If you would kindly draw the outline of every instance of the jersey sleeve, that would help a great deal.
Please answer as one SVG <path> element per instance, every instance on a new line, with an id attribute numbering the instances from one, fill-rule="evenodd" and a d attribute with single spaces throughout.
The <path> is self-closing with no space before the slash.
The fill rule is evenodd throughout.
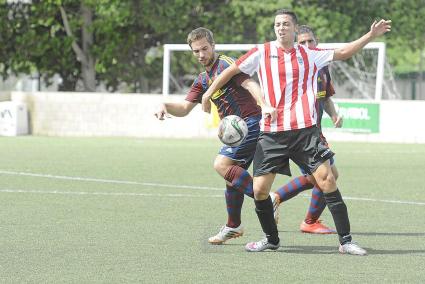
<path id="1" fill-rule="evenodd" d="M 237 86 L 241 86 L 244 81 L 251 78 L 250 76 L 244 73 L 238 73 L 240 74 L 236 74 L 232 79 L 236 84 Z"/>
<path id="2" fill-rule="evenodd" d="M 225 56 L 221 55 L 220 58 L 221 60 L 220 61 L 219 70 L 219 74 L 236 61 L 232 58 Z M 246 80 L 250 78 L 250 76 L 244 72 L 240 73 L 239 73 L 234 76 L 233 76 L 231 80 L 238 86 L 242 86 L 240 85 Z"/>
<path id="3" fill-rule="evenodd" d="M 201 103 L 202 101 L 202 96 L 205 92 L 205 91 L 201 83 L 201 76 L 198 76 L 198 78 L 194 80 L 194 81 L 185 99 L 187 101 L 194 103 Z"/>
<path id="4" fill-rule="evenodd" d="M 325 66 L 329 65 L 329 64 L 333 59 L 334 54 L 334 50 L 332 49 L 320 49 L 316 48 L 310 49 L 307 48 L 309 51 L 311 57 L 316 65 L 318 69 L 320 69 Z"/>
<path id="5" fill-rule="evenodd" d="M 260 53 L 258 47 L 256 46 L 240 57 L 236 62 L 236 64 L 238 67 L 242 72 L 251 76 L 259 69 L 260 55 Z"/>

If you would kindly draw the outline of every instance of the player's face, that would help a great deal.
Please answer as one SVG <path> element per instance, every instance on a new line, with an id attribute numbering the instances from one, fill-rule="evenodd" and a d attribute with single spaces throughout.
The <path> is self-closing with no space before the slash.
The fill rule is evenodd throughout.
<path id="1" fill-rule="evenodd" d="M 298 34 L 297 39 L 298 44 L 304 45 L 309 48 L 315 48 L 317 44 L 317 43 L 312 33 L 305 33 L 301 34 Z"/>
<path id="2" fill-rule="evenodd" d="M 284 15 L 277 15 L 275 18 L 274 25 L 274 29 L 276 36 L 277 40 L 280 42 L 293 42 L 295 39 L 295 31 L 296 27 L 291 16 L 286 14 L 282 14 Z"/>
<path id="3" fill-rule="evenodd" d="M 193 54 L 197 59 L 199 63 L 203 65 L 205 67 L 211 66 L 214 62 L 214 46 L 209 43 L 206 38 L 202 38 L 202 39 L 192 42 L 191 46 Z"/>

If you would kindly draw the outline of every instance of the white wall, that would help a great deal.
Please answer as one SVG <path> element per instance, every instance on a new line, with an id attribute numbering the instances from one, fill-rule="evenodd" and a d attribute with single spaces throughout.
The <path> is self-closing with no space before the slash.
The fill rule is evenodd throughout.
<path id="1" fill-rule="evenodd" d="M 29 110 L 30 131 L 34 135 L 61 136 L 122 136 L 145 137 L 180 137 L 184 138 L 197 137 L 215 137 L 217 130 L 206 127 L 209 116 L 202 112 L 200 106 L 196 107 L 189 116 L 182 118 L 173 117 L 164 121 L 158 121 L 153 114 L 160 102 L 164 99 L 161 95 L 135 94 L 83 93 L 35 92 L 37 93 L 11 92 L 11 101 L 26 102 Z M 382 101 L 380 108 L 380 133 L 374 134 L 345 133 L 325 129 L 325 134 L 329 141 L 359 141 L 384 142 L 425 143 L 425 101 Z M 168 100 L 183 100 L 185 96 L 177 95 L 171 95 Z"/>
<path id="2" fill-rule="evenodd" d="M 11 96 L 10 92 L 0 92 L 0 102 L 5 101 L 10 101 L 11 97 Z"/>
<path id="3" fill-rule="evenodd" d="M 158 121 L 154 116 L 154 111 L 163 99 L 161 95 L 137 94 L 84 93 L 71 92 L 67 93 L 51 92 L 38 92 L 34 93 L 18 92 L 12 92 L 12 101 L 26 102 L 29 110 L 29 121 L 31 133 L 35 135 L 56 136 L 124 136 L 147 137 L 207 137 L 212 135 L 204 126 L 206 115 L 200 111 L 195 111 L 185 118 L 172 118 L 165 121 Z M 170 99 L 179 100 L 184 98 L 179 96 L 174 96 Z"/>

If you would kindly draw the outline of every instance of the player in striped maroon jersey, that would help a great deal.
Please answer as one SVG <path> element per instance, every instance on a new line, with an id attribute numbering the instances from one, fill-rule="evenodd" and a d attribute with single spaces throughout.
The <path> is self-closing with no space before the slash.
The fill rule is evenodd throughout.
<path id="1" fill-rule="evenodd" d="M 277 173 L 284 174 L 289 171 L 289 158 L 305 171 L 314 177 L 315 181 L 323 191 L 325 200 L 334 220 L 339 239 L 339 252 L 358 255 L 367 255 L 366 251 L 352 241 L 347 208 L 343 200 L 331 170 L 329 159 L 334 155 L 321 138 L 317 124 L 317 115 L 315 107 L 315 96 L 317 89 L 317 78 L 318 70 L 327 65 L 333 60 L 346 60 L 359 51 L 368 43 L 377 37 L 391 30 L 391 21 L 382 20 L 373 22 L 368 33 L 356 40 L 334 50 L 309 49 L 301 45 L 295 44 L 295 36 L 297 29 L 297 16 L 291 11 L 283 9 L 276 12 L 274 23 L 274 29 L 277 40 L 258 45 L 241 57 L 217 77 L 202 98 L 202 106 L 204 111 L 209 112 L 211 106 L 210 99 L 214 93 L 235 75 L 242 72 L 251 75 L 257 71 L 263 93 L 266 102 L 277 109 L 277 118 L 274 122 L 268 117 L 263 117 L 261 123 L 261 131 L 254 158 L 254 196 L 257 215 L 266 237 L 260 241 L 248 243 L 245 247 L 247 251 L 256 252 L 268 249 L 277 250 L 280 245 L 280 241 L 276 224 L 273 214 L 273 205 L 269 193 L 274 180 Z"/>
<path id="2" fill-rule="evenodd" d="M 305 218 L 300 225 L 300 230 L 305 233 L 326 234 L 335 233 L 334 230 L 324 225 L 319 219 L 326 206 L 322 191 L 314 184 L 314 180 L 301 169 L 303 175 L 293 179 L 275 192 L 275 196 L 273 204 L 275 212 L 275 220 L 276 218 L 279 204 L 288 200 L 297 195 L 301 192 L 308 189 L 312 189 L 312 195 L 309 207 Z M 331 77 L 327 65 L 318 71 L 317 93 L 316 96 L 317 125 L 320 130 L 320 134 L 326 143 L 326 141 L 321 129 L 321 121 L 324 110 L 333 121 L 335 127 L 341 127 L 344 119 L 338 115 L 333 102 L 331 98 L 335 92 L 331 81 Z M 310 27 L 303 25 L 298 28 L 297 38 L 297 42 L 310 48 L 316 48 L 318 41 L 313 31 Z M 331 169 L 336 181 L 338 177 L 338 173 L 333 157 L 330 160 Z"/>
<path id="3" fill-rule="evenodd" d="M 214 168 L 226 181 L 225 197 L 228 215 L 227 223 L 222 228 L 219 233 L 207 240 L 213 244 L 221 244 L 230 239 L 243 235 L 243 228 L 241 224 L 241 210 L 244 199 L 244 194 L 253 198 L 253 179 L 247 170 L 253 159 L 260 129 L 259 124 L 262 112 L 270 116 L 274 115 L 275 109 L 266 106 L 262 97 L 260 86 L 246 74 L 240 74 L 231 79 L 225 86 L 215 93 L 212 99 L 217 108 L 220 119 L 229 115 L 236 115 L 244 119 L 248 126 L 248 134 L 244 141 L 241 145 L 233 147 L 224 145 L 220 150 L 214 162 Z M 205 67 L 205 71 L 199 74 L 194 81 L 188 94 L 183 102 L 168 102 L 161 105 L 159 110 L 155 114 L 158 119 L 162 120 L 170 114 L 179 117 L 185 116 L 190 113 L 197 104 L 201 103 L 202 97 L 214 79 L 224 70 L 234 63 L 234 59 L 215 52 L 213 35 L 211 31 L 202 27 L 194 30 L 189 34 L 187 41 L 199 63 Z M 261 107 L 257 105 L 257 100 Z"/>

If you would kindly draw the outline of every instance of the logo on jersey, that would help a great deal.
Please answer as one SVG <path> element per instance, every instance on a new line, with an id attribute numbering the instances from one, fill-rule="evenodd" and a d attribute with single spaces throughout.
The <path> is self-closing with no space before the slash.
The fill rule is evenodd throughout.
<path id="1" fill-rule="evenodd" d="M 213 94 L 211 99 L 215 99 L 223 95 L 224 93 L 224 91 L 220 89 L 218 90 Z M 209 86 L 211 85 L 213 81 L 210 79 L 209 78 L 208 85 Z"/>
<path id="2" fill-rule="evenodd" d="M 269 55 L 269 58 L 272 59 L 279 59 L 279 56 L 277 55 Z"/>
<path id="3" fill-rule="evenodd" d="M 318 93 L 317 91 L 316 97 L 317 99 L 321 99 L 326 97 L 326 91 L 319 91 Z"/>
<path id="4" fill-rule="evenodd" d="M 216 99 L 220 97 L 224 94 L 224 91 L 220 89 L 218 90 L 212 95 L 212 99 Z"/>
<path id="5" fill-rule="evenodd" d="M 303 58 L 301 57 L 297 57 L 297 60 L 300 65 L 303 65 L 304 63 Z"/>

